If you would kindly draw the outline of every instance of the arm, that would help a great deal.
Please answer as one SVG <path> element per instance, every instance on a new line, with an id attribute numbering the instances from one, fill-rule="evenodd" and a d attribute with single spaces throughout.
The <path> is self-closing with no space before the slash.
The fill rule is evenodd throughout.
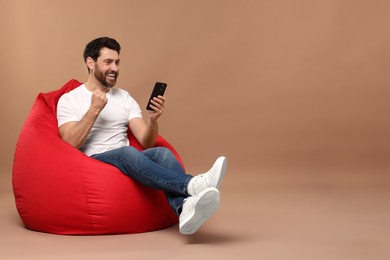
<path id="1" fill-rule="evenodd" d="M 131 131 L 136 138 L 144 148 L 150 148 L 154 146 L 156 139 L 158 135 L 158 120 L 160 116 L 164 113 L 164 104 L 166 99 L 162 96 L 157 96 L 159 97 L 152 100 L 152 106 L 153 111 L 149 111 L 149 118 L 146 124 L 141 118 L 135 118 L 129 121 L 129 126 Z"/>
<path id="2" fill-rule="evenodd" d="M 59 127 L 59 131 L 62 139 L 77 148 L 80 148 L 85 142 L 88 136 L 88 135 L 101 111 L 105 106 L 107 102 L 107 98 L 104 92 L 100 91 L 101 90 L 97 90 L 92 94 L 91 104 L 90 108 L 80 121 L 76 122 L 70 122 L 66 123 Z"/>

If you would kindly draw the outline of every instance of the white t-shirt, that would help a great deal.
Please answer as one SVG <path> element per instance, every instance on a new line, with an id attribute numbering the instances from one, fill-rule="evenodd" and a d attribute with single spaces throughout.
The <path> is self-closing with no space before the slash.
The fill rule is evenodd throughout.
<path id="1" fill-rule="evenodd" d="M 125 146 L 129 145 L 129 141 L 127 136 L 128 122 L 134 118 L 142 118 L 142 113 L 140 108 L 136 101 L 131 97 L 127 91 L 117 88 L 111 88 L 106 95 L 108 101 L 106 105 L 99 115 L 88 136 L 86 141 L 80 150 L 89 156 L 95 154 L 100 153 Z M 84 84 L 60 97 L 57 107 L 58 127 L 68 122 L 80 121 L 88 110 L 91 104 L 92 92 L 88 90 Z"/>

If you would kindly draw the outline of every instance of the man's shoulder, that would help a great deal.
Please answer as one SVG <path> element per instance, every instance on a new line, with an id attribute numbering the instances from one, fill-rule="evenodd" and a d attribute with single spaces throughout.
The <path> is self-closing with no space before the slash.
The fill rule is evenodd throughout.
<path id="1" fill-rule="evenodd" d="M 64 93 L 61 97 L 72 96 L 77 96 L 81 94 L 79 93 L 84 93 L 86 89 L 85 84 L 83 84 L 79 86 L 68 92 Z"/>
<path id="2" fill-rule="evenodd" d="M 79 101 L 79 99 L 83 99 L 84 96 L 86 91 L 85 90 L 85 85 L 83 84 L 74 89 L 66 93 L 65 93 L 60 97 L 59 102 L 62 102 L 66 100 L 69 102 L 74 101 Z"/>
<path id="3" fill-rule="evenodd" d="M 81 84 L 81 85 L 66 93 L 63 95 L 73 95 L 78 93 L 81 92 L 85 91 L 86 87 L 85 88 L 85 84 Z"/>

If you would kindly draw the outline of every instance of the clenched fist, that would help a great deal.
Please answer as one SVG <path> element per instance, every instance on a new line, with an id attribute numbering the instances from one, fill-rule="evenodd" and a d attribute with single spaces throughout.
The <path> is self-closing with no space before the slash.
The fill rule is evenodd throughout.
<path id="1" fill-rule="evenodd" d="M 106 96 L 106 93 L 98 89 L 93 92 L 91 100 L 91 107 L 95 109 L 100 112 L 104 108 L 107 103 L 108 100 Z"/>

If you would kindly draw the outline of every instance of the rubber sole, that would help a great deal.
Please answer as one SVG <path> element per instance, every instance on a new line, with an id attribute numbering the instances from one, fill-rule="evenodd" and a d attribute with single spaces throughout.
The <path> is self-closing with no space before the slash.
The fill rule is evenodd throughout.
<path id="1" fill-rule="evenodd" d="M 221 166 L 219 170 L 220 173 L 218 178 L 215 178 L 218 180 L 217 183 L 214 184 L 213 187 L 219 188 L 222 181 L 225 175 L 227 167 L 227 158 L 222 156 L 217 159 L 215 164 L 219 164 L 221 163 Z M 221 162 L 219 161 L 222 161 L 222 164 Z"/>
<path id="2" fill-rule="evenodd" d="M 218 208 L 220 204 L 220 195 L 218 190 L 214 188 L 208 188 L 200 193 L 197 197 L 199 197 L 195 203 L 193 212 L 184 219 L 180 221 L 179 228 L 181 234 L 186 235 L 190 235 L 195 233 L 200 227 L 209 217 L 213 215 Z"/>

